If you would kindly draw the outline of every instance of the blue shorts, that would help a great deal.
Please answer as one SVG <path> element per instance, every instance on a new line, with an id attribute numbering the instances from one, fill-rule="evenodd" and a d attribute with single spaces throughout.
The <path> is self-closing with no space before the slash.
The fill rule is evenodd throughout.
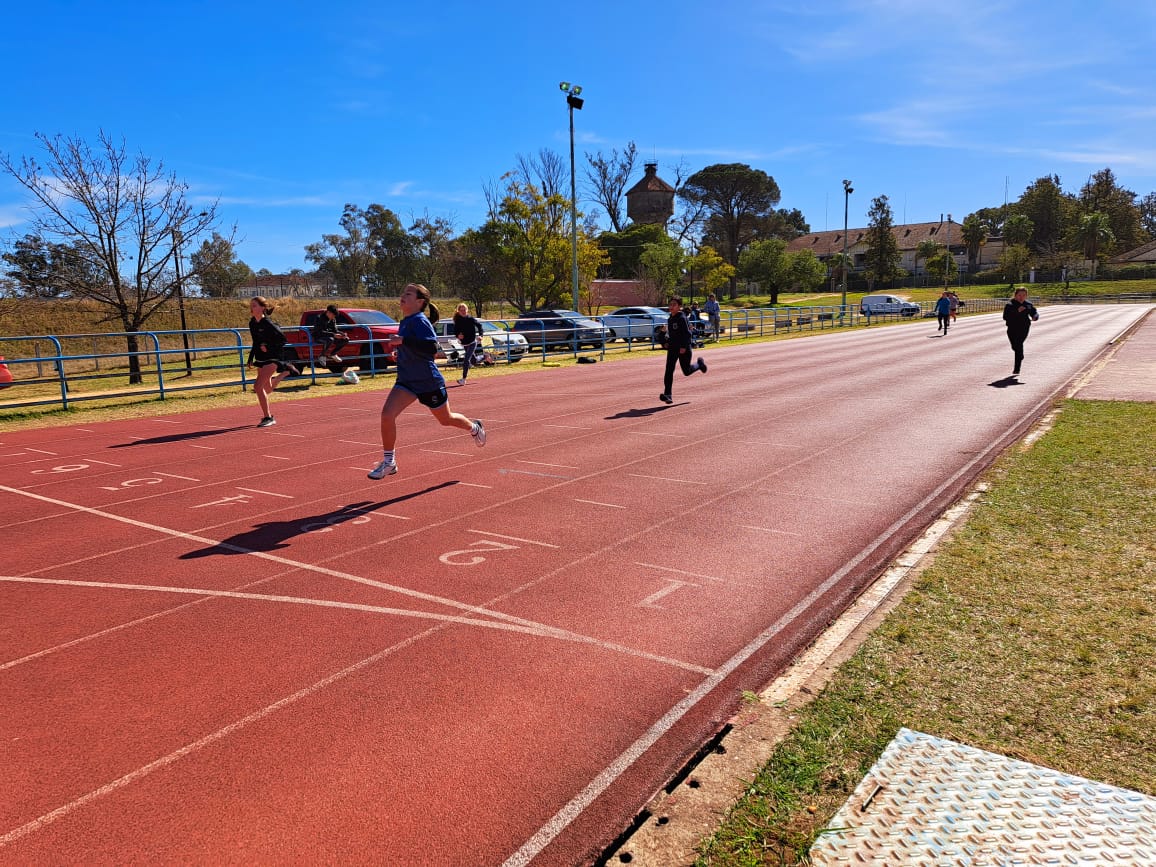
<path id="1" fill-rule="evenodd" d="M 436 409 L 447 403 L 448 399 L 448 395 L 444 384 L 438 390 L 423 392 L 417 392 L 405 385 L 397 382 L 393 387 L 404 390 L 414 395 L 421 404 L 431 409 Z"/>

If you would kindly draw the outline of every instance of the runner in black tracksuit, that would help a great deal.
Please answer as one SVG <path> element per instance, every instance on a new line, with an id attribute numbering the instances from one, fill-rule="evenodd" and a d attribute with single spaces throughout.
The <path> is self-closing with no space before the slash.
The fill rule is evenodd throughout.
<path id="1" fill-rule="evenodd" d="M 670 315 L 666 327 L 666 343 L 667 353 L 664 380 L 664 391 L 658 398 L 668 404 L 673 402 L 672 389 L 674 370 L 677 363 L 681 368 L 684 376 L 688 376 L 697 370 L 706 373 L 707 367 L 701 357 L 693 366 L 691 362 L 693 340 L 688 320 L 682 311 L 682 299 L 676 296 L 670 300 L 669 311 Z"/>
<path id="2" fill-rule="evenodd" d="M 1013 299 L 1008 302 L 1003 311 L 1003 318 L 1007 326 L 1007 335 L 1014 354 L 1014 363 L 1013 376 L 1019 374 L 1024 355 L 1024 344 L 1029 333 L 1032 322 L 1037 321 L 1039 317 L 1035 307 L 1027 299 L 1027 289 L 1020 288 L 1015 291 Z"/>

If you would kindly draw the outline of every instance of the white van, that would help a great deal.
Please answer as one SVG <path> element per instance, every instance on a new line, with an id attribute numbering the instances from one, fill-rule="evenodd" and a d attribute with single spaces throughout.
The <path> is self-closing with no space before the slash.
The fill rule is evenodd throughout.
<path id="1" fill-rule="evenodd" d="M 921 310 L 920 305 L 913 302 L 903 300 L 894 295 L 879 294 L 864 296 L 861 300 L 860 313 L 869 316 L 876 315 L 897 314 L 905 316 L 918 316 Z"/>

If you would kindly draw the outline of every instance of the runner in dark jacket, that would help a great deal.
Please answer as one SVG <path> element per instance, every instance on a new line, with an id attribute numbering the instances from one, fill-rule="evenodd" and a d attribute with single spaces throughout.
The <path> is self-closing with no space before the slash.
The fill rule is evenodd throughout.
<path id="1" fill-rule="evenodd" d="M 1039 317 L 1037 310 L 1027 299 L 1027 289 L 1019 288 L 1015 292 L 1012 300 L 1008 302 L 1003 311 L 1003 318 L 1007 327 L 1007 335 L 1014 354 L 1014 363 L 1013 376 L 1019 374 L 1024 356 L 1024 344 L 1028 336 L 1032 322 L 1037 321 Z"/>
<path id="2" fill-rule="evenodd" d="M 706 374 L 707 366 L 701 357 L 695 365 L 691 364 L 693 338 L 690 325 L 682 310 L 682 299 L 674 296 L 669 303 L 669 317 L 666 327 L 666 346 L 667 352 L 664 379 L 664 390 L 659 399 L 668 404 L 673 402 L 672 393 L 673 377 L 676 364 L 680 366 L 684 376 L 688 376 L 697 370 Z"/>

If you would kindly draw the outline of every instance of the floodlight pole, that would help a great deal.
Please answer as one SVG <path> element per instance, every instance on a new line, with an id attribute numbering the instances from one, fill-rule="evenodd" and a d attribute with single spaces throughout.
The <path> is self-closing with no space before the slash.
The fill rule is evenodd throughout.
<path id="1" fill-rule="evenodd" d="M 572 302 L 574 311 L 579 311 L 579 282 L 577 224 L 575 157 L 574 130 L 574 109 L 581 110 L 585 101 L 578 96 L 582 91 L 582 87 L 568 82 L 561 82 L 559 86 L 566 95 L 569 117 L 570 155 L 571 204 L 572 287 Z"/>
<path id="2" fill-rule="evenodd" d="M 847 299 L 848 263 L 848 244 L 847 240 L 848 230 L 848 218 L 849 196 L 853 191 L 852 185 L 850 180 L 844 179 L 843 183 L 845 195 L 844 232 L 843 239 L 842 290 L 841 310 L 840 317 L 846 315 Z"/>
<path id="3" fill-rule="evenodd" d="M 179 313 L 186 369 L 186 376 L 192 377 L 192 367 L 184 301 L 183 284 L 181 273 L 181 255 L 180 251 L 181 237 L 180 231 L 174 226 L 171 231 L 174 248 L 174 257 Z"/>

